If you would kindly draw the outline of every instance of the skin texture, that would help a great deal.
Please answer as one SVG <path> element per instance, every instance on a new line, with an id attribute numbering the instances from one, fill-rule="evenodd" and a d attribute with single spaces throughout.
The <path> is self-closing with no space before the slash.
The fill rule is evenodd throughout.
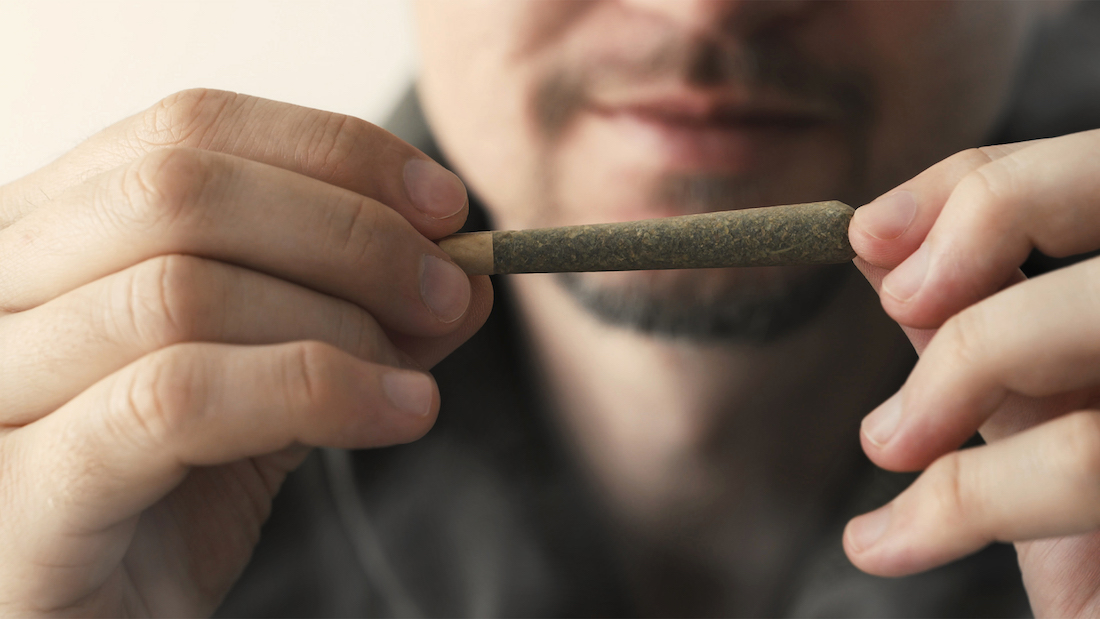
<path id="1" fill-rule="evenodd" d="M 1053 256 L 1073 255 L 1100 248 L 1100 237 L 1092 224 L 1100 205 L 1096 198 L 1100 130 L 1040 141 L 967 151 L 936 165 L 858 214 L 849 232 L 859 265 L 922 356 L 903 388 L 864 420 L 861 436 L 865 452 L 878 465 L 895 470 L 926 470 L 916 483 L 888 505 L 849 523 L 844 544 L 855 565 L 876 574 L 903 576 L 967 555 L 992 541 L 1014 541 L 1030 599 L 1037 616 L 1094 616 L 1100 608 L 1095 567 L 1100 556 L 1096 489 L 1100 474 L 1100 413 L 1097 408 L 1100 379 L 1095 370 L 1100 340 L 1095 327 L 1097 258 L 1025 282 L 1017 267 L 1033 247 Z M 954 450 L 977 430 L 989 445 L 960 452 Z"/>
<path id="2" fill-rule="evenodd" d="M 551 278 L 517 279 L 517 292 L 552 406 L 622 526 L 623 555 L 640 604 L 655 614 L 761 614 L 782 592 L 783 579 L 834 490 L 847 484 L 860 414 L 885 398 L 908 359 L 895 319 L 923 356 L 904 388 L 863 423 L 862 447 L 879 466 L 926 473 L 885 511 L 853 520 L 843 539 L 852 562 L 873 573 L 902 575 L 953 560 L 995 539 L 1016 541 L 1027 588 L 1038 615 L 1095 615 L 1100 427 L 1096 420 L 1095 262 L 1023 283 L 1015 270 L 1031 246 L 1059 255 L 1096 248 L 1097 133 L 968 152 L 997 120 L 1035 8 L 1024 3 L 447 2 L 421 6 L 425 106 L 446 150 L 503 227 L 571 224 L 831 197 L 861 203 L 899 184 L 911 199 L 880 201 L 858 212 L 850 233 L 859 266 L 877 293 L 851 277 L 797 329 L 764 345 L 663 339 L 598 322 Z M 0 189 L 0 594 L 0 613 L 16 615 L 203 615 L 213 610 L 246 563 L 280 483 L 311 446 L 372 447 L 414 440 L 430 428 L 440 402 L 428 369 L 480 327 L 492 305 L 488 280 L 459 275 L 432 241 L 457 230 L 466 216 L 466 188 L 412 147 L 359 120 L 235 94 L 199 90 L 177 94 L 94 137 L 43 170 Z M 642 290 L 650 299 L 698 290 L 695 306 L 764 298 L 821 275 L 811 269 L 592 276 L 591 287 Z M 957 453 L 961 440 L 979 428 L 992 444 Z M 924 262 L 924 284 L 910 296 L 904 282 Z"/>
<path id="3" fill-rule="evenodd" d="M 0 512 L 0 613 L 20 616 L 69 614 L 112 616 L 149 615 L 196 616 L 211 613 L 247 562 L 280 483 L 313 446 L 370 447 L 414 440 L 430 428 L 440 401 L 433 380 L 425 371 L 481 326 L 492 302 L 487 278 L 468 280 L 429 239 L 455 232 L 466 216 L 466 195 L 461 182 L 407 144 L 360 120 L 229 93 L 199 90 L 180 93 L 104 131 L 50 166 L 0 190 L 0 346 L 5 352 L 0 381 Z"/>

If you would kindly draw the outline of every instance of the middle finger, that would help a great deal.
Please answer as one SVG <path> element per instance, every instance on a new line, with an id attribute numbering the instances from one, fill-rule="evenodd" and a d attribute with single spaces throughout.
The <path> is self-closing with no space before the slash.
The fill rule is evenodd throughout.
<path id="1" fill-rule="evenodd" d="M 385 326 L 410 335 L 431 336 L 448 333 L 465 313 L 471 295 L 468 277 L 433 243 L 421 235 L 400 214 L 369 198 L 286 170 L 222 154 L 190 149 L 165 149 L 74 188 L 49 207 L 38 210 L 0 232 L 0 305 L 9 312 L 29 309 L 94 280 L 159 255 L 190 254 L 233 263 L 288 280 L 358 304 L 374 314 Z"/>
<path id="2" fill-rule="evenodd" d="M 1100 281 L 1100 259 L 1095 259 L 1015 285 L 952 317 L 934 337 L 901 390 L 865 418 L 862 431 L 865 451 L 878 465 L 897 470 L 920 469 L 945 452 L 956 448 L 988 421 L 1026 427 L 1054 414 L 1088 405 L 1094 386 L 1100 383 L 1100 324 L 1093 319 L 1099 310 L 1100 294 L 1094 282 Z M 1002 420 L 998 411 L 1009 395 L 1029 397 L 1029 419 L 1020 420 L 1020 410 Z"/>

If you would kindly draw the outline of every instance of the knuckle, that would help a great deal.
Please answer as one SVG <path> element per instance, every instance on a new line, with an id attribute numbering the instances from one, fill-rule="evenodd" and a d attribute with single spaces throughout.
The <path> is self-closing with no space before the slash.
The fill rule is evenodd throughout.
<path id="1" fill-rule="evenodd" d="M 313 127 L 304 134 L 302 151 L 307 169 L 317 170 L 318 177 L 323 180 L 330 181 L 361 172 L 361 168 L 355 165 L 356 157 L 362 150 L 363 144 L 372 142 L 372 133 L 378 130 L 371 124 L 348 115 L 324 113 L 317 116 Z"/>
<path id="2" fill-rule="evenodd" d="M 955 193 L 965 198 L 965 202 L 971 211 L 977 210 L 985 212 L 996 211 L 1002 198 L 995 185 L 991 184 L 991 178 L 985 165 L 967 174 L 959 183 Z"/>
<path id="3" fill-rule="evenodd" d="M 338 381 L 333 378 L 339 373 L 338 360 L 335 349 L 330 345 L 317 341 L 304 341 L 297 343 L 289 349 L 284 357 L 281 382 L 285 390 L 284 399 L 291 411 L 302 411 L 323 410 L 331 407 L 336 400 L 337 386 Z"/>
<path id="4" fill-rule="evenodd" d="M 1091 498 L 1094 502 L 1100 500 L 1100 413 L 1090 412 L 1078 412 L 1067 415 L 1062 422 L 1062 438 L 1055 444 L 1051 444 L 1051 457 L 1065 479 L 1069 480 L 1079 496 Z"/>
<path id="5" fill-rule="evenodd" d="M 973 369 L 985 368 L 990 363 L 988 338 L 989 324 L 984 308 L 979 304 L 967 308 L 947 320 L 936 337 L 945 341 L 959 368 Z"/>
<path id="6" fill-rule="evenodd" d="M 133 269 L 125 291 L 126 314 L 130 321 L 129 328 L 141 342 L 157 347 L 161 347 L 189 340 L 199 334 L 204 300 L 214 288 L 211 281 L 211 264 L 204 259 L 183 255 L 166 255 L 147 260 Z"/>
<path id="7" fill-rule="evenodd" d="M 154 147 L 184 145 L 200 145 L 205 137 L 223 115 L 242 96 L 235 93 L 211 89 L 197 88 L 180 91 L 163 99 L 145 112 L 141 122 L 137 126 L 137 138 L 142 142 Z"/>
<path id="8" fill-rule="evenodd" d="M 1012 170 L 1014 158 L 1005 157 L 978 167 L 964 177 L 959 183 L 954 193 L 959 195 L 963 200 L 971 217 L 985 226 L 990 226 L 997 230 L 1005 229 L 1012 221 L 1013 212 L 1012 205 L 1013 186 L 1016 175 Z"/>
<path id="9" fill-rule="evenodd" d="M 198 422 L 204 410 L 204 396 L 206 389 L 205 374 L 194 356 L 178 347 L 172 347 L 147 356 L 132 366 L 127 380 L 119 381 L 112 399 L 112 408 L 118 412 L 115 433 L 138 444 L 160 446 L 169 444 L 191 424 Z"/>
<path id="10" fill-rule="evenodd" d="M 975 182 L 981 182 L 985 189 L 986 193 L 999 202 L 1003 202 L 1016 191 L 1020 174 L 1020 161 L 1013 155 L 1006 155 L 992 160 L 988 163 L 977 168 L 973 174 L 976 178 Z"/>
<path id="11" fill-rule="evenodd" d="M 327 215 L 326 225 L 327 235 L 325 246 L 331 250 L 334 256 L 339 256 L 354 263 L 364 262 L 371 255 L 379 238 L 379 229 L 388 225 L 384 209 L 377 208 L 370 201 L 356 197 L 349 197 L 334 205 Z"/>
<path id="12" fill-rule="evenodd" d="M 335 323 L 337 339 L 343 349 L 351 351 L 359 358 L 399 367 L 401 361 L 395 353 L 381 328 L 371 315 L 352 303 L 341 303 Z"/>
<path id="13" fill-rule="evenodd" d="M 966 491 L 974 485 L 965 483 L 963 469 L 960 465 L 959 452 L 952 452 L 937 459 L 924 473 L 926 490 L 921 498 L 922 506 L 932 517 L 933 521 L 947 524 L 952 527 L 961 526 L 977 517 L 982 504 Z"/>
<path id="14" fill-rule="evenodd" d="M 144 228 L 161 227 L 167 229 L 174 229 L 203 204 L 205 194 L 209 191 L 221 173 L 221 164 L 215 159 L 198 150 L 186 148 L 169 148 L 155 151 L 138 160 L 128 171 L 123 182 L 123 189 L 129 211 L 122 214 L 126 224 L 139 224 Z"/>
<path id="15" fill-rule="evenodd" d="M 956 153 L 945 160 L 945 164 L 953 169 L 966 170 L 975 170 L 995 160 L 993 153 L 986 147 L 977 147 L 963 150 Z"/>

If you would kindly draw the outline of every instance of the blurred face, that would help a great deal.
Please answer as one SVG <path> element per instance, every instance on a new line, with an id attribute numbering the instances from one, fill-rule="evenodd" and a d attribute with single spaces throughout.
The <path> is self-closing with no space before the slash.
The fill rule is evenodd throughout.
<path id="1" fill-rule="evenodd" d="M 803 2 L 480 0 L 423 1 L 418 9 L 423 65 L 421 95 L 427 116 L 445 153 L 503 228 L 582 224 L 831 199 L 860 205 L 951 153 L 981 143 L 999 116 L 1032 21 L 1033 5 L 1019 2 Z M 835 267 L 591 274 L 567 277 L 560 282 L 597 315 L 641 328 L 704 337 L 772 337 L 807 319 L 823 304 L 836 281 Z"/>

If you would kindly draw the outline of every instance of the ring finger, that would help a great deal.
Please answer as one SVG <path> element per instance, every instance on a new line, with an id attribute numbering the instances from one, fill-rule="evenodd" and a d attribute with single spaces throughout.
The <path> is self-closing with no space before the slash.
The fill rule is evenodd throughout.
<path id="1" fill-rule="evenodd" d="M 100 279 L 33 309 L 0 319 L 0 348 L 6 352 L 5 372 L 0 373 L 0 393 L 4 394 L 4 405 L 0 410 L 0 425 L 25 425 L 55 409 L 97 381 L 153 351 L 181 342 L 214 342 L 249 345 L 315 340 L 328 343 L 365 360 L 393 366 L 413 366 L 412 361 L 392 346 L 375 320 L 365 311 L 351 303 L 313 291 L 270 276 L 219 262 L 190 256 L 173 255 L 154 258 L 113 275 Z"/>

